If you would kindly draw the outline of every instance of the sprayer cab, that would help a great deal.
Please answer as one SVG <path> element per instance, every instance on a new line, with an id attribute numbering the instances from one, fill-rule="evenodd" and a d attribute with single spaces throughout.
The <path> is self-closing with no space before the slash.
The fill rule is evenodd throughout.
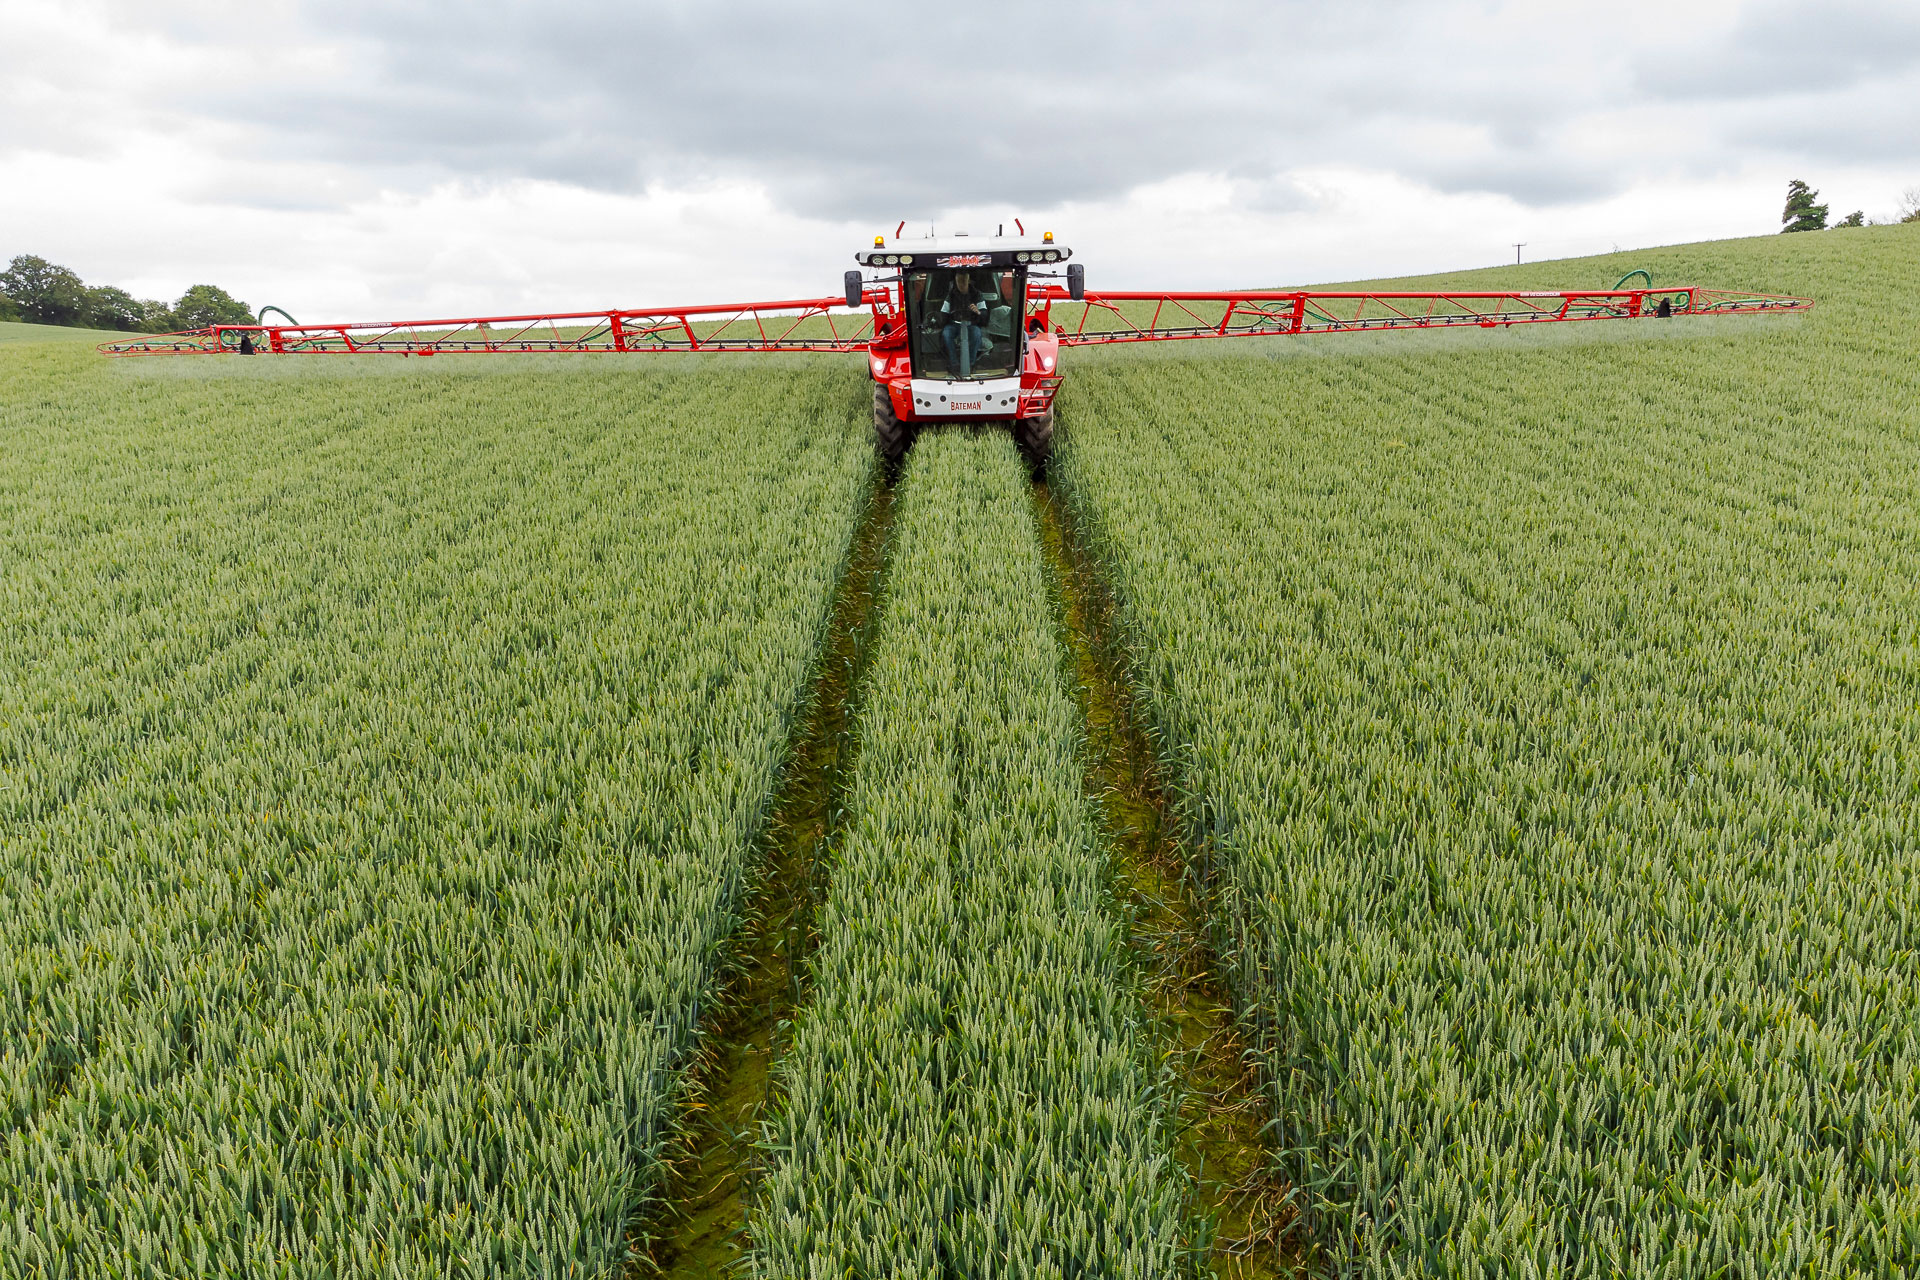
<path id="1" fill-rule="evenodd" d="M 911 240 L 877 238 L 873 247 L 854 255 L 866 272 L 861 287 L 882 286 L 888 300 L 876 310 L 876 340 L 870 352 L 870 370 L 875 382 L 875 440 L 884 459 L 894 463 L 910 443 L 917 424 L 958 420 L 993 420 L 1008 423 L 1035 467 L 1044 466 L 1051 438 L 1053 394 L 1058 385 L 1058 340 L 1052 326 L 1050 291 L 1029 289 L 1040 281 L 1065 279 L 1071 298 L 1084 296 L 1083 277 L 1069 249 L 1044 232 L 1041 236 L 942 236 Z M 848 295 L 852 299 L 855 273 L 849 272 Z"/>

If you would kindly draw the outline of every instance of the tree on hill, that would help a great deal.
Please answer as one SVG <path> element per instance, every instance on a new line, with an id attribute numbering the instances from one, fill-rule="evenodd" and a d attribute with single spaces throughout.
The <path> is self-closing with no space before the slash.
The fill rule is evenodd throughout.
<path id="1" fill-rule="evenodd" d="M 253 318 L 246 305 L 217 286 L 201 284 L 190 287 L 172 307 L 161 301 L 137 298 L 114 286 L 87 286 L 74 271 L 34 255 L 17 255 L 0 275 L 0 320 L 22 320 L 32 323 L 149 332 L 203 327 L 217 323 L 250 323 Z"/>
<path id="2" fill-rule="evenodd" d="M 1900 223 L 1911 223 L 1920 222 L 1920 186 L 1909 188 L 1903 193 L 1899 219 Z"/>
<path id="3" fill-rule="evenodd" d="M 157 301 L 136 299 L 124 290 L 111 286 L 94 286 L 86 289 L 84 324 L 92 328 L 132 331 L 158 331 L 169 327 L 172 314 L 166 304 Z"/>
<path id="4" fill-rule="evenodd" d="M 54 325 L 74 325 L 82 323 L 87 303 L 85 286 L 74 271 L 33 255 L 20 255 L 13 258 L 4 272 L 0 272 L 0 287 L 27 322 Z"/>
<path id="5" fill-rule="evenodd" d="M 1833 224 L 1833 229 L 1866 226 L 1864 211 L 1856 210 L 1840 221 Z"/>
<path id="6" fill-rule="evenodd" d="M 1817 203 L 1818 193 L 1802 180 L 1795 179 L 1789 182 L 1787 200 L 1782 217 L 1783 233 L 1826 229 L 1830 206 Z"/>
<path id="7" fill-rule="evenodd" d="M 195 329 L 217 324 L 250 324 L 255 319 L 247 306 L 217 286 L 201 284 L 190 287 L 175 304 L 173 316 L 174 328 Z"/>

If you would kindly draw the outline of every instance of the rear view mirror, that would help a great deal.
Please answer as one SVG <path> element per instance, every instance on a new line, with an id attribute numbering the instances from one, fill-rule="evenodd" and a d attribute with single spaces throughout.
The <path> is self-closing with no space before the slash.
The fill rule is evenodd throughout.
<path id="1" fill-rule="evenodd" d="M 844 278 L 846 305 L 857 309 L 862 303 L 864 288 L 863 274 L 858 269 L 846 271 Z"/>
<path id="2" fill-rule="evenodd" d="M 1077 301 L 1083 300 L 1085 295 L 1085 270 L 1083 264 L 1069 264 L 1067 268 L 1068 291 L 1071 299 Z"/>

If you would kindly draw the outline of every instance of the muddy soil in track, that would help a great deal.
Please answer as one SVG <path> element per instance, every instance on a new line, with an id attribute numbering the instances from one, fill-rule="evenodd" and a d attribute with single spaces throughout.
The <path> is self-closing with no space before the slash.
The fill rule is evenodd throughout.
<path id="1" fill-rule="evenodd" d="M 1223 1280 L 1312 1274 L 1313 1250 L 1302 1236 L 1285 1181 L 1276 1177 L 1262 1134 L 1269 1110 L 1208 943 L 1206 886 L 1196 881 L 1183 854 L 1185 847 L 1161 789 L 1155 754 L 1135 714 L 1108 591 L 1061 501 L 1043 480 L 1033 487 L 1036 525 L 1055 588 L 1061 636 L 1071 665 L 1072 682 L 1086 714 L 1088 795 L 1094 802 L 1113 858 L 1116 898 L 1130 912 L 1131 940 L 1146 1015 L 1179 1098 L 1174 1128 L 1175 1154 L 1194 1180 L 1206 1274 Z"/>
<path id="2" fill-rule="evenodd" d="M 791 1018 L 804 997 L 805 964 L 815 942 L 813 921 L 826 881 L 825 857 L 854 753 L 855 701 L 883 588 L 885 553 L 893 516 L 893 491 L 876 484 L 839 585 L 811 706 L 793 747 L 769 821 L 761 870 L 731 967 L 693 1072 L 684 1120 L 670 1147 L 668 1179 L 634 1241 L 642 1256 L 627 1269 L 631 1277 L 663 1276 L 690 1279 L 736 1275 L 742 1256 L 742 1226 L 755 1183 L 754 1138 L 771 1094 L 774 1062 L 783 1050 Z"/>

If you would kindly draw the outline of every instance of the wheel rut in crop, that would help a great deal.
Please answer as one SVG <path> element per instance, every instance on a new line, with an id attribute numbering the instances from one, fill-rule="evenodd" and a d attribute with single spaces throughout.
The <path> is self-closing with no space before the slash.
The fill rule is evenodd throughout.
<path id="1" fill-rule="evenodd" d="M 894 495 L 890 486 L 877 480 L 836 591 L 830 627 L 807 712 L 793 743 L 763 839 L 765 852 L 728 971 L 692 1070 L 680 1129 L 671 1140 L 665 1183 L 633 1236 L 639 1256 L 628 1269 L 630 1276 L 718 1277 L 736 1272 L 742 1255 L 742 1226 L 757 1174 L 753 1138 L 771 1095 L 774 1063 L 785 1047 L 788 1028 L 803 995 L 806 962 L 815 945 L 814 918 L 826 883 L 825 850 L 837 829 L 839 799 L 853 767 L 855 703 L 884 586 L 885 555 L 893 520 Z"/>
<path id="2" fill-rule="evenodd" d="M 1043 479 L 1033 486 L 1036 524 L 1053 581 L 1062 637 L 1086 719 L 1087 789 L 1112 852 L 1117 900 L 1130 915 L 1130 939 L 1148 1021 L 1164 1063 L 1173 1075 L 1178 1103 L 1173 1125 L 1174 1151 L 1194 1181 L 1204 1275 L 1239 1280 L 1307 1273 L 1311 1251 L 1263 1138 L 1267 1112 L 1264 1090 L 1235 1024 L 1232 1005 L 1209 941 L 1209 889 L 1183 854 L 1186 847 L 1162 790 L 1155 753 L 1135 712 L 1110 594 L 1065 505 Z"/>

